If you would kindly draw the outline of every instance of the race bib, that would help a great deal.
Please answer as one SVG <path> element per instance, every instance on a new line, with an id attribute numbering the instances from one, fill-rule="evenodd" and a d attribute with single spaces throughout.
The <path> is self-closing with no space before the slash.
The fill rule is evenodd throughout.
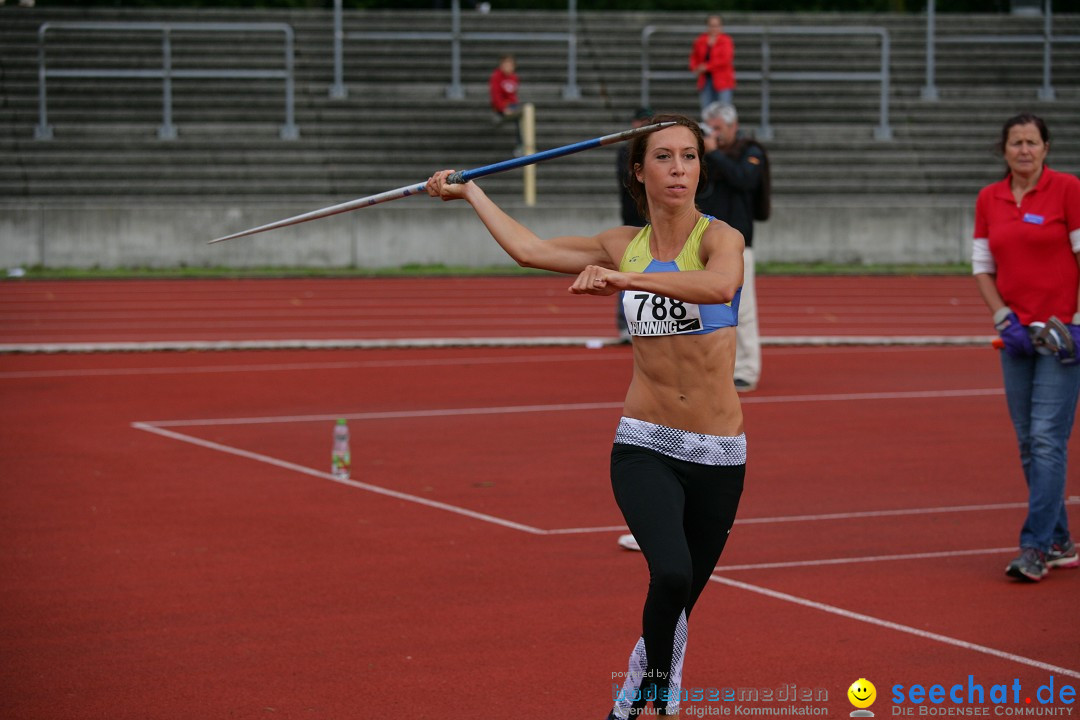
<path id="1" fill-rule="evenodd" d="M 624 313 L 630 334 L 634 336 L 663 336 L 696 332 L 702 329 L 701 311 L 699 305 L 685 302 L 642 291 L 625 291 L 622 300 Z"/>

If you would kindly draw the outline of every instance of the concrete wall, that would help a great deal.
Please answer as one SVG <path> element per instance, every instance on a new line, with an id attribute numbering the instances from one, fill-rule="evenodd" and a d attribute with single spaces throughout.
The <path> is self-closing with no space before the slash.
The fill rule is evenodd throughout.
<path id="1" fill-rule="evenodd" d="M 247 267 L 276 266 L 385 268 L 411 264 L 443 264 L 457 266 L 512 265 L 467 206 L 417 197 L 208 246 L 210 239 L 315 209 L 320 204 L 267 206 L 118 204 L 111 207 L 64 204 L 0 206 L 0 267 L 36 266 L 88 268 L 210 266 Z M 754 244 L 759 261 L 934 264 L 969 261 L 973 201 L 896 200 L 876 201 L 861 199 L 850 203 L 819 203 L 783 201 L 774 204 L 772 220 L 757 225 Z M 590 234 L 618 223 L 617 207 L 526 207 L 507 204 L 511 214 L 540 235 Z"/>

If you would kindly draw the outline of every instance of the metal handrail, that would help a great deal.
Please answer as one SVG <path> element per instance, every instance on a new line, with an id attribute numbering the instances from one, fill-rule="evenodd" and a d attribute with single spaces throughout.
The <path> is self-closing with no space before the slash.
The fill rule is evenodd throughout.
<path id="1" fill-rule="evenodd" d="M 770 81 L 880 81 L 879 124 L 874 130 L 874 138 L 881 140 L 893 139 L 889 120 L 890 54 L 890 36 L 887 28 L 876 26 L 862 26 L 840 27 L 833 26 L 811 27 L 789 26 L 725 26 L 724 32 L 731 35 L 761 35 L 761 71 L 738 70 L 737 77 L 741 80 L 761 80 L 761 125 L 757 134 L 761 139 L 772 139 L 773 132 L 770 122 Z M 880 69 L 876 72 L 773 72 L 770 67 L 771 46 L 768 38 L 775 36 L 854 36 L 871 35 L 879 37 L 881 45 Z M 655 79 L 685 79 L 693 76 L 692 71 L 652 71 L 649 66 L 649 41 L 656 32 L 669 32 L 681 34 L 701 34 L 701 26 L 664 26 L 648 25 L 642 31 L 642 60 L 641 105 L 649 106 L 649 82 Z"/>
<path id="2" fill-rule="evenodd" d="M 163 120 L 157 134 L 159 139 L 174 139 L 178 133 L 172 121 L 172 78 L 275 79 L 283 79 L 285 83 L 285 124 L 280 127 L 280 138 L 292 140 L 299 137 L 299 131 L 295 123 L 294 102 L 294 32 L 290 25 L 282 23 L 211 23 L 189 22 L 45 22 L 38 28 L 39 123 L 35 127 L 34 138 L 41 140 L 53 139 L 53 130 L 47 121 L 47 78 L 160 78 L 163 82 Z M 104 31 L 153 31 L 162 33 L 162 69 L 47 69 L 46 64 L 46 33 L 53 29 Z M 172 31 L 243 32 L 282 32 L 284 36 L 284 70 L 240 69 L 231 70 L 193 69 L 177 69 L 172 67 L 171 35 Z"/>
<path id="3" fill-rule="evenodd" d="M 512 41 L 567 42 L 567 81 L 562 91 L 563 99 L 573 100 L 580 99 L 581 95 L 577 80 L 577 63 L 576 0 L 568 0 L 568 32 L 462 32 L 460 0 L 452 0 L 451 17 L 451 29 L 447 31 L 413 32 L 379 31 L 362 31 L 344 32 L 342 25 L 342 0 L 334 0 L 334 81 L 329 91 L 329 97 L 340 100 L 348 95 L 343 78 L 343 41 L 347 39 L 368 40 L 444 41 L 451 43 L 451 82 L 445 91 L 446 98 L 463 99 L 465 95 L 461 79 L 461 42 L 466 41 Z"/>
<path id="4" fill-rule="evenodd" d="M 1045 0 L 1043 16 L 1043 33 L 1039 35 L 956 35 L 936 36 L 936 20 L 935 0 L 928 0 L 927 11 L 926 52 L 926 83 L 921 91 L 922 100 L 937 101 L 940 97 L 935 83 L 936 61 L 936 45 L 940 43 L 947 44 L 969 44 L 982 43 L 1005 44 L 1043 44 L 1043 83 L 1037 92 L 1038 100 L 1051 101 L 1056 100 L 1056 94 L 1051 83 L 1051 65 L 1052 46 L 1053 42 L 1074 43 L 1080 42 L 1080 36 L 1072 35 L 1054 36 L 1052 30 L 1052 0 Z"/>

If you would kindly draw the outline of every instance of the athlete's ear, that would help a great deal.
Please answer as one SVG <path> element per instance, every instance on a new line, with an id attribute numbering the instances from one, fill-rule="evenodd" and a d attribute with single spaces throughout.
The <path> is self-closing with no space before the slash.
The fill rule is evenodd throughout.
<path id="1" fill-rule="evenodd" d="M 638 182 L 644 184 L 642 173 L 642 163 L 634 163 L 634 175 Z"/>

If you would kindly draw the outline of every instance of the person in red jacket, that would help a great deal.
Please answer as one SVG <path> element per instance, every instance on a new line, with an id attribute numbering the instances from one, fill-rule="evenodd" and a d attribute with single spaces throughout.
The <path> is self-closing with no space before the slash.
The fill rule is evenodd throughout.
<path id="1" fill-rule="evenodd" d="M 710 15 L 707 19 L 707 31 L 695 39 L 689 59 L 689 67 L 697 76 L 697 84 L 702 112 L 714 102 L 732 104 L 735 85 L 734 58 L 734 44 L 732 38 L 723 32 L 723 21 L 719 15 Z"/>
<path id="2" fill-rule="evenodd" d="M 515 155 L 521 155 L 523 147 L 523 140 L 521 136 L 520 119 L 521 112 L 518 99 L 519 79 L 516 73 L 516 62 L 513 55 L 508 54 L 501 57 L 498 65 L 489 78 L 489 88 L 490 102 L 494 115 L 493 119 L 496 125 L 509 121 L 513 123 L 516 132 L 517 146 L 515 150 Z"/>

